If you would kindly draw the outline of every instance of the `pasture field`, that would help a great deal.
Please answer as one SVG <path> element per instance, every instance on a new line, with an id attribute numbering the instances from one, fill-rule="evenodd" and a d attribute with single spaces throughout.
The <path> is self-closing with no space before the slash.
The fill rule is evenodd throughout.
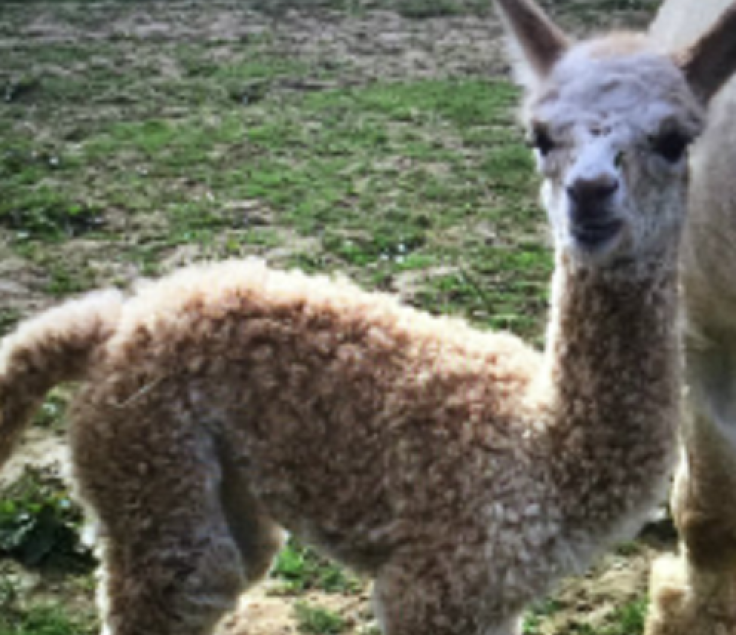
<path id="1" fill-rule="evenodd" d="M 551 261 L 545 218 L 537 203 L 538 182 L 514 112 L 521 94 L 510 82 L 498 25 L 486 0 L 335 0 L 27 1 L 0 4 L 0 336 L 25 315 L 91 288 L 106 285 L 126 286 L 139 276 L 156 276 L 193 261 L 257 255 L 278 266 L 346 274 L 368 288 L 390 291 L 431 312 L 460 315 L 482 328 L 508 329 L 541 347 Z M 64 414 L 71 387 L 51 394 L 0 481 L 0 635 L 94 634 L 94 557 L 80 541 L 81 513 L 70 497 L 64 474 Z M 369 609 L 369 585 L 292 540 L 281 555 L 269 580 L 220 629 L 229 635 L 365 635 L 378 632 Z M 584 577 L 569 580 L 525 617 L 525 635 L 638 635 L 644 614 L 647 566 L 654 553 L 673 544 L 667 519 L 648 527 L 640 540 L 619 547 Z M 657 0 L 550 0 L 545 4 L 573 31 L 646 24 L 658 5 Z"/>

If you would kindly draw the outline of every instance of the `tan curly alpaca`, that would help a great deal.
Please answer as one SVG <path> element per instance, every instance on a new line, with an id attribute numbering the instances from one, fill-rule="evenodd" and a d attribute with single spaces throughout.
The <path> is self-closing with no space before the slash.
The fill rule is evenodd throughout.
<path id="1" fill-rule="evenodd" d="M 70 436 L 77 491 L 96 521 L 104 576 L 101 593 L 106 632 L 116 635 L 193 635 L 206 633 L 242 590 L 266 573 L 284 527 L 335 558 L 375 578 L 375 611 L 388 635 L 514 634 L 522 608 L 559 576 L 585 566 L 597 550 L 634 529 L 664 488 L 671 464 L 678 407 L 677 263 L 687 184 L 686 147 L 703 129 L 703 107 L 712 78 L 701 57 L 713 48 L 706 44 L 676 59 L 657 51 L 644 36 L 613 36 L 572 46 L 530 0 L 498 1 L 527 69 L 527 115 L 544 181 L 543 195 L 555 238 L 556 260 L 547 348 L 542 356 L 513 336 L 476 331 L 462 322 L 430 317 L 387 296 L 363 292 L 348 283 L 271 270 L 256 262 L 234 262 L 186 269 L 123 298 L 111 292 L 72 302 L 25 323 L 0 348 L 0 459 L 5 459 L 22 427 L 49 387 L 67 378 L 84 381 L 71 413 Z M 717 29 L 704 40 L 715 46 L 729 34 Z M 733 67 L 736 55 L 718 61 Z"/>
<path id="2" fill-rule="evenodd" d="M 691 160 L 690 216 L 684 237 L 683 266 L 684 295 L 687 323 L 685 342 L 688 393 L 683 428 L 683 454 L 672 498 L 673 513 L 681 536 L 679 556 L 662 558 L 654 564 L 651 583 L 652 604 L 647 626 L 647 635 L 733 635 L 736 631 L 736 323 L 736 145 L 736 82 L 730 81 L 710 106 L 709 128 L 694 149 Z M 654 38 L 670 46 L 694 40 L 731 4 L 723 0 L 669 0 L 662 8 L 651 29 Z M 731 39 L 725 44 L 736 51 L 736 20 L 731 12 Z"/>

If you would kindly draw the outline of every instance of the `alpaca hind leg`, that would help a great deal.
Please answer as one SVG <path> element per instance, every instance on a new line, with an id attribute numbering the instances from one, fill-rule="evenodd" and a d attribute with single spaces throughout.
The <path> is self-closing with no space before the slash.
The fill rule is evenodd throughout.
<path id="1" fill-rule="evenodd" d="M 105 419 L 97 416 L 103 412 L 100 407 L 79 414 L 72 427 L 72 451 L 79 494 L 93 513 L 99 527 L 103 581 L 100 591 L 100 604 L 107 633 L 111 635 L 205 635 L 222 615 L 234 606 L 245 582 L 240 552 L 225 515 L 221 499 L 222 471 L 210 433 L 190 421 L 173 418 L 165 401 L 152 397 L 139 408 L 107 410 Z"/>
<path id="2" fill-rule="evenodd" d="M 102 549 L 102 587 L 100 591 L 100 601 L 106 633 L 113 635 L 206 635 L 226 612 L 232 609 L 243 586 L 243 578 L 237 549 L 232 538 L 222 536 L 193 541 L 170 541 L 152 542 L 144 548 L 108 537 Z"/>
<path id="3" fill-rule="evenodd" d="M 253 585 L 267 574 L 272 564 L 274 557 L 284 544 L 284 533 L 278 524 L 274 522 L 263 506 L 250 491 L 245 473 L 223 460 L 223 480 L 220 494 L 227 521 L 240 553 L 243 565 L 246 587 Z"/>

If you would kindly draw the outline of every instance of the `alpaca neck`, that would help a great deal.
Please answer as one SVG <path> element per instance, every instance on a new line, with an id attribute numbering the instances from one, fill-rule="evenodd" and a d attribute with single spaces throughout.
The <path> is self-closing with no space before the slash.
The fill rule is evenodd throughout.
<path id="1" fill-rule="evenodd" d="M 658 483 L 664 483 L 673 455 L 678 410 L 679 350 L 677 335 L 677 276 L 674 258 L 653 265 L 624 265 L 615 271 L 583 267 L 572 262 L 565 254 L 558 254 L 554 285 L 555 299 L 547 350 L 547 380 L 551 381 L 553 399 L 548 438 L 554 457 L 552 479 L 559 491 L 563 517 L 575 528 L 610 534 L 621 529 L 611 524 L 639 517 L 660 493 Z"/>

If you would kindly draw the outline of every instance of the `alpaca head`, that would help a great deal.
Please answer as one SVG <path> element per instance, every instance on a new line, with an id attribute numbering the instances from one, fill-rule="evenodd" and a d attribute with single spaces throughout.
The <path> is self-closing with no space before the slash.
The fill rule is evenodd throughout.
<path id="1" fill-rule="evenodd" d="M 687 148 L 703 130 L 706 103 L 736 68 L 736 5 L 697 43 L 685 51 L 662 52 L 644 35 L 614 34 L 573 45 L 531 0 L 497 0 L 497 5 L 507 27 L 519 77 L 528 92 L 524 117 L 543 179 L 542 198 L 549 215 L 557 247 L 581 265 L 602 266 L 629 261 L 644 262 L 676 253 L 686 208 L 687 182 Z"/>

